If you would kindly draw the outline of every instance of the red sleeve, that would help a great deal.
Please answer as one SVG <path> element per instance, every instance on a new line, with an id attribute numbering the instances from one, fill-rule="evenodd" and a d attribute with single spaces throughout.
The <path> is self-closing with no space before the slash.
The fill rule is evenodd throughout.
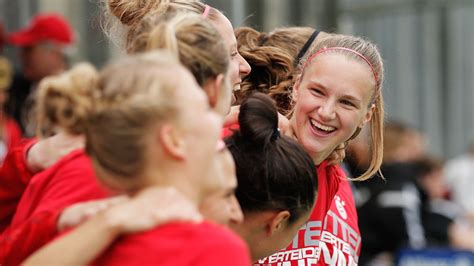
<path id="1" fill-rule="evenodd" d="M 56 175 L 51 180 L 50 184 L 42 195 L 41 199 L 41 203 L 37 206 L 32 214 L 40 213 L 46 211 L 57 209 L 62 209 L 76 203 L 85 201 L 101 199 L 109 196 L 108 191 L 99 182 L 92 167 L 92 163 L 84 156 L 77 160 L 66 163 Z M 33 202 L 36 199 L 32 198 Z"/>
<path id="2" fill-rule="evenodd" d="M 81 149 L 67 155 L 51 167 L 35 176 L 22 196 L 16 211 L 10 227 L 15 227 L 27 221 L 31 217 L 39 213 L 64 208 L 75 203 L 91 200 L 101 199 L 108 196 L 108 192 L 101 186 L 95 175 L 91 162 Z"/>
<path id="3" fill-rule="evenodd" d="M 7 133 L 8 137 L 8 150 L 10 150 L 17 146 L 20 142 L 22 138 L 22 133 L 20 128 L 17 123 L 13 120 L 11 119 L 7 119 L 6 128 Z"/>
<path id="4" fill-rule="evenodd" d="M 57 232 L 56 226 L 57 220 L 61 212 L 60 210 L 54 210 L 41 213 L 38 214 L 33 217 L 27 222 L 2 235 L 0 239 L 0 265 L 18 265 L 34 252 L 54 238 Z"/>
<path id="5" fill-rule="evenodd" d="M 26 153 L 32 145 L 36 143 L 36 139 L 26 139 L 21 141 L 19 145 L 12 150 L 8 152 L 3 164 L 0 169 L 0 233 L 9 225 L 18 203 L 31 178 L 33 175 L 28 170 L 26 164 Z"/>

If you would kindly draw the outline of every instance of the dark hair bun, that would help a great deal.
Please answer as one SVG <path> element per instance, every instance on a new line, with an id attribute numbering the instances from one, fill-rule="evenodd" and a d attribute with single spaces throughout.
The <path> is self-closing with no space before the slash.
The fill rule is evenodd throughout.
<path id="1" fill-rule="evenodd" d="M 276 107 L 272 99 L 267 95 L 260 93 L 255 93 L 250 96 L 241 104 L 239 116 L 240 132 L 242 137 L 253 141 L 256 145 L 260 144 L 264 146 L 271 141 L 273 136 L 278 128 L 278 116 Z"/>

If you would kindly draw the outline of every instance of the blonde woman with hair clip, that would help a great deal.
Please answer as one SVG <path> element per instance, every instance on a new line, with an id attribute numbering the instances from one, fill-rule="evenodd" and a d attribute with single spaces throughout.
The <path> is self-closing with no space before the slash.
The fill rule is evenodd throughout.
<path id="1" fill-rule="evenodd" d="M 329 164 L 331 154 L 355 137 L 364 126 L 370 126 L 370 139 L 371 155 L 368 170 L 354 180 L 363 181 L 378 173 L 382 161 L 383 141 L 383 115 L 384 111 L 382 94 L 383 72 L 383 64 L 379 51 L 373 43 L 357 37 L 331 34 L 308 46 L 309 48 L 300 61 L 292 78 L 296 80 L 291 91 L 293 100 L 290 115 L 290 126 L 287 134 L 298 140 L 317 166 L 318 180 L 318 195 L 315 207 L 309 218 L 286 249 L 282 251 L 257 261 L 254 265 L 356 265 L 360 252 L 361 238 L 357 223 L 357 215 L 351 189 L 345 174 L 340 166 Z M 293 54 L 292 50 L 274 49 L 274 53 L 268 54 L 269 58 L 286 58 L 286 67 L 290 69 L 289 63 L 299 63 L 291 60 Z M 250 86 L 265 86 L 265 81 L 261 83 L 250 83 Z M 288 82 L 288 78 L 279 82 Z M 263 45 L 261 51 L 266 52 Z"/>
<path id="2" fill-rule="evenodd" d="M 207 20 L 217 29 L 224 41 L 231 59 L 230 61 L 229 78 L 231 85 L 234 90 L 239 90 L 243 78 L 251 72 L 250 66 L 240 54 L 237 48 L 237 42 L 234 34 L 232 25 L 228 18 L 221 12 L 214 8 L 199 1 L 193 0 L 160 0 L 148 1 L 144 4 L 139 0 L 104 0 L 106 23 L 106 32 L 112 40 L 120 45 L 127 51 L 130 46 L 130 42 L 134 42 L 135 36 L 130 34 L 130 29 L 133 29 L 145 16 L 160 16 L 167 13 L 181 11 L 196 14 L 201 16 Z"/>
<path id="3" fill-rule="evenodd" d="M 201 15 L 190 14 L 182 11 L 166 13 L 160 16 L 152 15 L 147 15 L 131 27 L 128 34 L 127 53 L 137 53 L 159 49 L 165 49 L 169 51 L 178 58 L 181 62 L 194 76 L 196 80 L 206 93 L 211 107 L 223 117 L 227 115 L 231 104 L 232 90 L 229 84 L 229 71 L 230 59 L 224 42 L 218 31 Z"/>

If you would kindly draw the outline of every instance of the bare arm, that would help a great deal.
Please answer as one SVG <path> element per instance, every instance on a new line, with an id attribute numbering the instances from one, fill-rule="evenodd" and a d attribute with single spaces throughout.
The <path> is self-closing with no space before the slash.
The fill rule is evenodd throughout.
<path id="1" fill-rule="evenodd" d="M 30 256 L 22 265 L 87 265 L 95 258 L 107 248 L 120 233 L 120 228 L 108 221 L 106 214 L 102 213 L 93 217 L 75 230 L 63 237 L 47 245 Z"/>
<path id="2" fill-rule="evenodd" d="M 176 220 L 197 221 L 203 220 L 195 207 L 182 195 L 172 188 L 159 188 L 155 187 L 144 190 L 132 199 L 123 201 L 97 214 L 68 234 L 63 237 L 52 242 L 36 252 L 27 259 L 23 264 L 26 265 L 87 265 L 99 256 L 116 238 L 122 234 L 129 234 L 149 230 L 161 224 Z M 83 220 L 80 218 L 67 218 L 61 217 L 60 221 Z M 70 225 L 68 221 L 66 225 L 59 224 L 58 227 L 64 228 Z M 83 209 L 82 212 L 92 212 Z M 73 216 L 77 216 L 77 214 L 69 213 Z"/>
<path id="3" fill-rule="evenodd" d="M 74 135 L 64 132 L 60 132 L 55 135 L 44 139 L 39 140 L 38 142 L 31 147 L 27 154 L 26 163 L 27 167 L 30 172 L 35 173 L 39 172 L 49 167 L 61 158 L 69 153 L 74 150 L 84 147 L 84 137 L 81 135 Z"/>

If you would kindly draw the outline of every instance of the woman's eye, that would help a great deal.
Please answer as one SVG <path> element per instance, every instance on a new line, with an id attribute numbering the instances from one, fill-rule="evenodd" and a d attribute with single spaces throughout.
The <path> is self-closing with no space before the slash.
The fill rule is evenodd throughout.
<path id="1" fill-rule="evenodd" d="M 312 88 L 314 89 L 311 89 L 314 93 L 319 95 L 323 95 L 323 94 L 322 90 L 317 88 Z"/>
<path id="2" fill-rule="evenodd" d="M 341 100 L 341 103 L 348 106 L 352 107 L 356 107 L 355 106 L 351 101 L 345 100 Z"/>

